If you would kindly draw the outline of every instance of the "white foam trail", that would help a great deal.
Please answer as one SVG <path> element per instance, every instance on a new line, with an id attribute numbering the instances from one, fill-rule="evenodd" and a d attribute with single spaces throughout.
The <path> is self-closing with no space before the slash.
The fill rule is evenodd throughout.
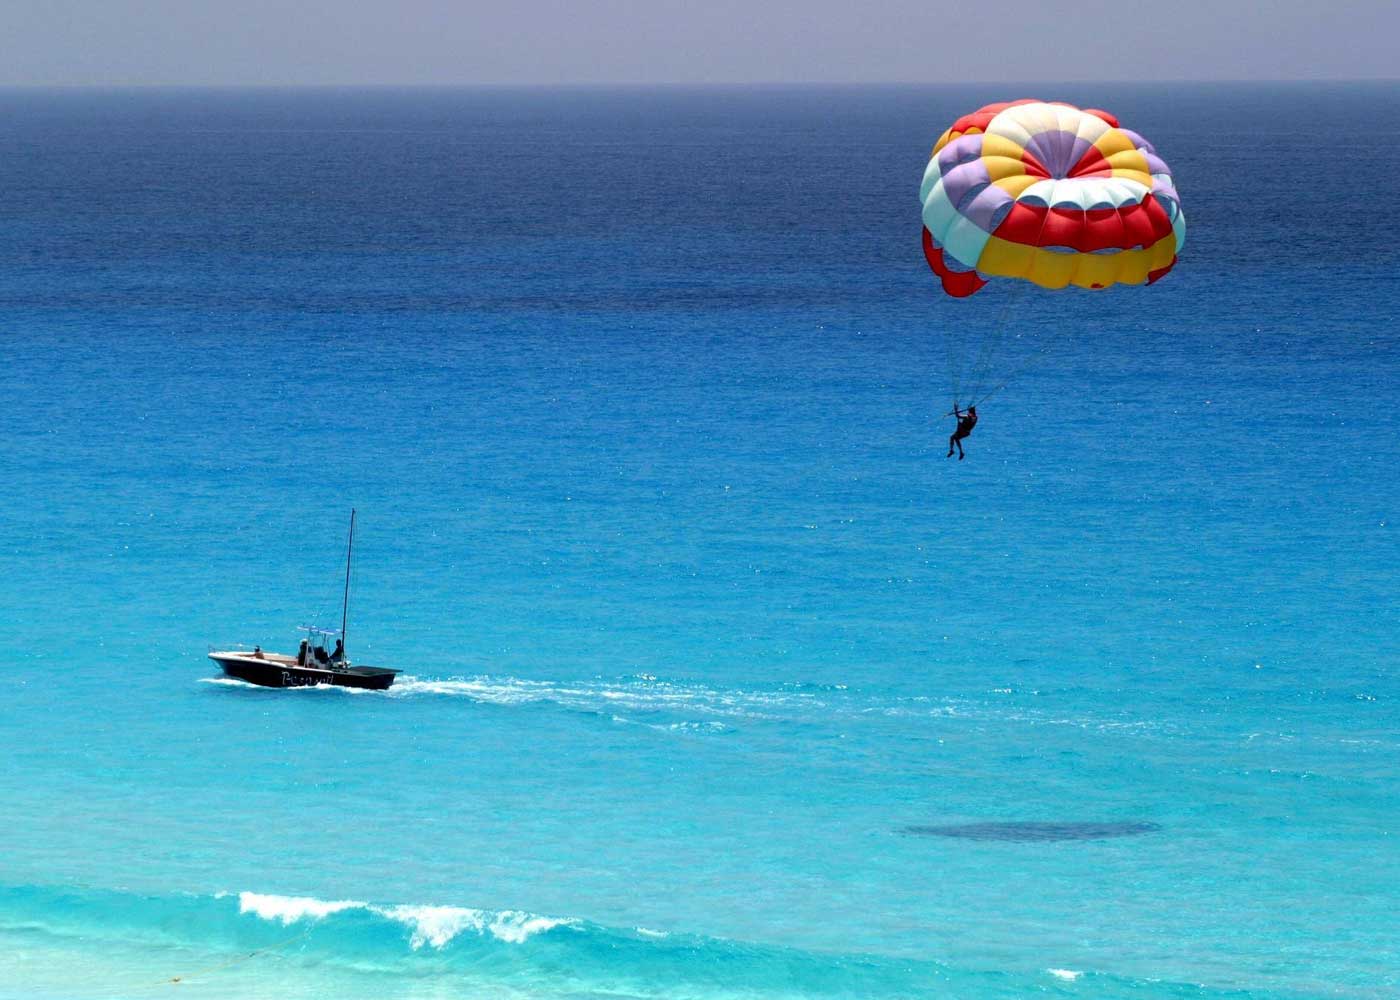
<path id="1" fill-rule="evenodd" d="M 345 910 L 364 907 L 368 904 L 356 901 L 327 901 L 309 897 L 293 897 L 247 892 L 240 892 L 239 897 L 239 914 L 252 914 L 269 921 L 280 921 L 284 926 L 309 917 L 318 920 Z"/>
<path id="2" fill-rule="evenodd" d="M 992 720 L 1032 725 L 1063 726 L 1137 735 L 1171 735 L 1171 727 L 1158 720 L 1118 717 L 1066 716 L 1018 702 L 1007 703 L 1006 696 L 1018 694 L 1013 688 L 991 688 L 987 699 L 851 693 L 847 685 L 785 686 L 769 689 L 715 687 L 695 682 L 659 680 L 652 675 L 558 681 L 487 674 L 434 679 L 402 674 L 387 692 L 327 685 L 282 689 L 303 692 L 329 692 L 400 699 L 420 697 L 461 697 L 483 704 L 503 706 L 551 705 L 604 716 L 619 724 L 637 725 L 672 733 L 709 734 L 729 732 L 733 721 L 784 721 L 842 716 L 860 718 Z M 255 687 L 230 677 L 207 677 L 202 682 L 246 688 Z M 684 720 L 648 720 L 643 713 L 664 713 Z"/>
<path id="3" fill-rule="evenodd" d="M 348 695 L 359 695 L 379 693 L 368 690 L 327 684 L 306 685 L 278 688 L 273 688 L 254 684 L 235 678 L 220 676 L 198 678 L 199 682 L 262 692 L 275 692 L 282 694 L 293 692 L 301 693 L 322 692 L 342 693 Z"/>
<path id="4" fill-rule="evenodd" d="M 548 682 L 502 676 L 484 675 L 443 679 L 423 679 L 411 676 L 401 677 L 387 693 L 391 697 L 409 697 L 426 695 L 459 696 L 487 704 L 514 706 L 547 702 L 582 711 L 605 712 L 621 721 L 633 721 L 615 716 L 616 710 L 673 712 L 725 718 L 780 719 L 827 709 L 828 704 L 812 692 L 794 691 L 729 690 L 696 684 L 669 683 L 648 678 L 613 681 Z"/>
<path id="5" fill-rule="evenodd" d="M 1050 968 L 1045 970 L 1050 974 L 1062 980 L 1073 982 L 1083 975 L 1082 971 L 1054 968 Z"/>

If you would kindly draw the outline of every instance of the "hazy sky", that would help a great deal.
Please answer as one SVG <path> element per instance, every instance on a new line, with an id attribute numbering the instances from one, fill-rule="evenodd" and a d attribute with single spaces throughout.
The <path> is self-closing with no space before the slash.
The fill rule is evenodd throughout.
<path id="1" fill-rule="evenodd" d="M 933 0 L 520 0 L 511 3 L 438 0 L 0 0 L 0 84 L 257 84 L 858 81 L 1390 78 L 1400 77 L 1400 3 L 1395 0 L 1154 0 L 1085 0 L 1074 5 Z"/>

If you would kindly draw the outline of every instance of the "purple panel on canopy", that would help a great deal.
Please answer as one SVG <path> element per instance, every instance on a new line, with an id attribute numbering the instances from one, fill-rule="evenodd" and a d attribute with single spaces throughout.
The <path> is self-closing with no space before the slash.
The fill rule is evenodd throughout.
<path id="1" fill-rule="evenodd" d="M 1092 142 L 1086 139 L 1076 136 L 1071 154 L 1070 165 L 1066 170 L 1072 170 L 1074 166 L 1079 163 L 1093 146 Z"/>
<path id="2" fill-rule="evenodd" d="M 1090 144 L 1071 132 L 1060 130 L 1054 130 L 1035 134 L 1025 147 L 1054 178 L 1066 178 Z"/>
<path id="3" fill-rule="evenodd" d="M 945 195 L 952 206 L 962 213 L 964 203 L 978 188 L 989 184 L 991 179 L 985 161 L 980 158 L 957 165 L 943 175 L 942 181 Z"/>
<path id="4" fill-rule="evenodd" d="M 965 135 L 949 143 L 939 152 L 937 157 L 941 174 L 945 175 L 957 164 L 980 158 L 982 149 L 982 135 Z"/>
<path id="5" fill-rule="evenodd" d="M 1151 143 L 1138 133 L 1129 129 L 1124 128 L 1120 128 L 1120 130 L 1136 148 L 1146 153 L 1150 153 L 1155 154 L 1155 149 Z"/>
<path id="6" fill-rule="evenodd" d="M 1180 199 L 1178 194 L 1172 183 L 1169 181 L 1154 177 L 1152 187 L 1152 193 L 1157 196 L 1169 199 L 1179 204 Z"/>
<path id="7" fill-rule="evenodd" d="M 1003 189 L 995 185 L 989 185 L 981 190 L 961 211 L 964 216 L 984 231 L 989 233 L 993 232 L 1009 212 L 1014 202 L 1013 197 Z"/>

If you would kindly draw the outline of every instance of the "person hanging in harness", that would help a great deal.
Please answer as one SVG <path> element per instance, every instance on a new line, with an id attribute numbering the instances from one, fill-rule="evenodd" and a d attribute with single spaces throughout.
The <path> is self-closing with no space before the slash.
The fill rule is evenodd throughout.
<path id="1" fill-rule="evenodd" d="M 971 434 L 977 423 L 977 417 L 975 405 L 970 405 L 964 414 L 955 403 L 952 415 L 957 418 L 957 425 L 954 433 L 950 436 L 947 457 L 952 457 L 955 447 L 960 461 L 966 457 L 960 442 Z"/>

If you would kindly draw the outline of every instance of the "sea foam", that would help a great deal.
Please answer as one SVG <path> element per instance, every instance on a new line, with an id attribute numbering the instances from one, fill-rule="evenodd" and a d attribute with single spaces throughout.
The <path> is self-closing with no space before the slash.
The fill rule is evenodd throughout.
<path id="1" fill-rule="evenodd" d="M 309 897 L 296 897 L 248 892 L 240 892 L 239 897 L 239 914 L 251 914 L 266 920 L 279 922 L 286 925 L 308 918 L 319 920 L 344 910 L 364 908 L 368 905 L 357 901 L 327 901 Z"/>
<path id="2" fill-rule="evenodd" d="M 517 910 L 493 911 L 462 907 L 402 904 L 382 906 L 354 900 L 323 900 L 312 897 L 287 896 L 249 892 L 239 892 L 239 913 L 288 926 L 303 920 L 319 921 L 347 911 L 361 911 L 405 926 L 410 931 L 409 944 L 414 951 L 429 946 L 439 950 L 466 931 L 512 944 L 522 943 L 537 934 L 576 923 L 571 919 L 550 917 Z"/>

